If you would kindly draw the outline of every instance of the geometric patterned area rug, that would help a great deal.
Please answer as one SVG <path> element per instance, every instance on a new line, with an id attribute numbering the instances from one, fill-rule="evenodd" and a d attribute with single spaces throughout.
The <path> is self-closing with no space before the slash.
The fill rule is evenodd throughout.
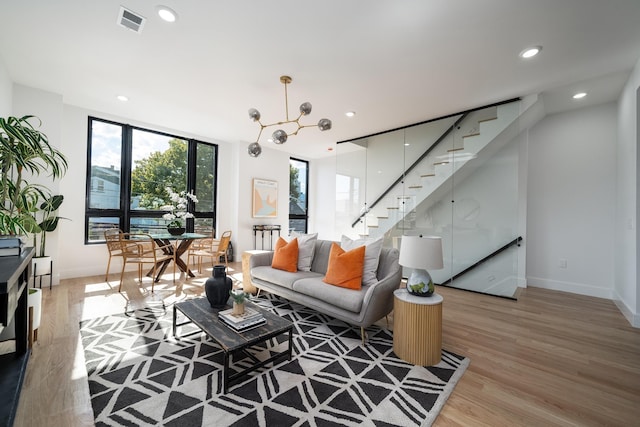
<path id="1" fill-rule="evenodd" d="M 433 367 L 414 366 L 397 358 L 393 352 L 392 333 L 375 325 L 367 329 L 368 341 L 362 346 L 358 328 L 271 294 L 252 298 L 253 302 L 293 322 L 293 357 L 274 366 L 267 365 L 249 376 L 241 383 L 231 386 L 227 394 L 222 393 L 223 353 L 217 345 L 202 333 L 176 341 L 172 333 L 172 306 L 165 313 L 145 307 L 128 315 L 122 314 L 81 321 L 80 329 L 96 426 L 127 426 L 154 425 L 186 427 L 192 426 L 430 426 L 469 364 L 469 359 L 443 350 L 441 363 Z M 267 357 L 271 349 L 278 350 L 288 336 L 283 335 L 251 350 L 255 357 Z M 192 325 L 184 325 L 179 336 L 194 330 Z M 233 365 L 246 367 L 247 360 L 233 360 Z"/>

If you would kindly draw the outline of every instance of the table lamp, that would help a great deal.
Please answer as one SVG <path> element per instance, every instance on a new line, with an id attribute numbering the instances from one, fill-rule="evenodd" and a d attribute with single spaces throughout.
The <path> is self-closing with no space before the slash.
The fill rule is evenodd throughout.
<path id="1" fill-rule="evenodd" d="M 433 236 L 421 237 L 423 236 L 402 236 L 399 259 L 399 264 L 405 267 L 413 269 L 406 285 L 407 290 L 410 294 L 425 297 L 431 296 L 435 291 L 433 281 L 426 269 L 443 269 L 442 237 Z"/>

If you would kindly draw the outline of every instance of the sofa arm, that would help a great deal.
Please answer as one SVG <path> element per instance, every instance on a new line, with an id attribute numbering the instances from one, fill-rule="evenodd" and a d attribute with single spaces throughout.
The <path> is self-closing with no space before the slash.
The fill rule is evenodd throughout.
<path id="1" fill-rule="evenodd" d="M 402 276 L 400 269 L 396 274 L 388 276 L 374 285 L 369 290 L 365 296 L 363 304 L 366 308 L 363 314 L 363 323 L 369 325 L 375 322 L 381 318 L 389 314 L 393 309 L 393 292 L 400 287 Z"/>
<path id="2" fill-rule="evenodd" d="M 262 266 L 271 266 L 273 257 L 273 250 L 268 252 L 264 252 L 252 254 L 249 260 L 249 271 L 255 267 Z"/>

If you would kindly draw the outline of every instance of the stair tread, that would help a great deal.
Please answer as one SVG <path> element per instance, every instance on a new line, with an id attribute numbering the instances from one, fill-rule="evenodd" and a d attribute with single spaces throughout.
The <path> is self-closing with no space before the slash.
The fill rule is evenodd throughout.
<path id="1" fill-rule="evenodd" d="M 464 150 L 464 147 L 460 147 L 458 148 L 453 148 L 446 151 L 451 152 L 452 152 Z"/>
<path id="2" fill-rule="evenodd" d="M 424 186 L 420 185 L 415 185 L 407 187 L 412 189 L 416 188 L 421 188 Z"/>
<path id="3" fill-rule="evenodd" d="M 397 210 L 400 208 L 398 207 L 387 207 L 387 209 L 392 209 Z"/>
<path id="4" fill-rule="evenodd" d="M 434 166 L 440 165 L 444 165 L 449 164 L 449 161 L 440 161 L 442 162 L 438 162 L 434 163 Z"/>
<path id="5" fill-rule="evenodd" d="M 380 220 L 383 219 L 387 219 L 390 217 L 386 216 L 379 216 L 376 218 Z"/>
<path id="6" fill-rule="evenodd" d="M 486 122 L 490 121 L 497 120 L 497 116 L 495 117 L 487 118 L 480 120 L 478 120 L 478 123 Z"/>
<path id="7" fill-rule="evenodd" d="M 423 177 L 432 177 L 436 175 L 433 173 L 429 174 L 425 174 L 419 176 Z"/>
<path id="8" fill-rule="evenodd" d="M 473 133 L 466 135 L 462 136 L 462 138 L 466 138 L 480 135 L 480 132 L 475 132 L 477 133 Z"/>

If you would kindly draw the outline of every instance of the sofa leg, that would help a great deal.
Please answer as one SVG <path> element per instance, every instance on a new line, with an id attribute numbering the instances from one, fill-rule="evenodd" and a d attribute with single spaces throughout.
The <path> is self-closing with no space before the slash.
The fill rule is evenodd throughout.
<path id="1" fill-rule="evenodd" d="M 389 319 L 388 315 L 385 316 L 386 322 L 387 330 L 389 330 Z"/>
<path id="2" fill-rule="evenodd" d="M 366 342 L 366 333 L 364 327 L 361 327 L 361 333 L 362 345 L 364 346 Z"/>

